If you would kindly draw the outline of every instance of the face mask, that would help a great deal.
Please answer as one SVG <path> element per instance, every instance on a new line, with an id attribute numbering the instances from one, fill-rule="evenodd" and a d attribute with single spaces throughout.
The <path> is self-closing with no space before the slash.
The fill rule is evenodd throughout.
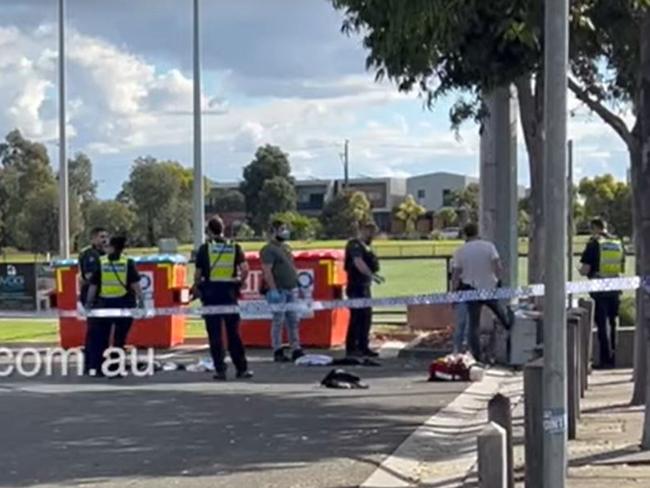
<path id="1" fill-rule="evenodd" d="M 290 231 L 287 229 L 281 230 L 283 231 L 278 232 L 276 236 L 277 240 L 281 242 L 286 241 L 290 239 Z"/>

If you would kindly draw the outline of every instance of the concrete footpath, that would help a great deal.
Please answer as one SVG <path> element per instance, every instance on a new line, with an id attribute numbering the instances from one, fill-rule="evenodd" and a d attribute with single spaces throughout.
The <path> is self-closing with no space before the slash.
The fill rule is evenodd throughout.
<path id="1" fill-rule="evenodd" d="M 589 389 L 582 403 L 582 413 L 576 440 L 569 442 L 570 467 L 567 486 L 574 488 L 626 488 L 650 486 L 650 452 L 640 452 L 639 445 L 642 432 L 644 407 L 631 407 L 629 403 L 632 393 L 632 370 L 626 370 L 594 371 L 590 378 Z M 499 392 L 510 397 L 513 408 L 513 427 L 515 474 L 517 487 L 524 487 L 523 383 L 521 374 L 509 374 L 492 370 L 486 379 L 486 385 L 474 384 L 450 406 L 453 410 L 445 409 L 436 416 L 441 422 L 429 421 L 430 429 L 438 431 L 438 435 L 429 434 L 429 448 L 420 451 L 418 462 L 418 472 L 417 481 L 410 484 L 368 483 L 367 487 L 414 486 L 430 488 L 477 487 L 476 466 L 476 436 L 485 424 L 487 403 L 494 393 Z M 386 466 L 389 470 L 394 472 L 395 466 Z M 441 437 L 439 432 L 445 432 L 449 435 Z M 454 405 L 462 408 L 453 412 Z M 415 457 L 411 451 L 411 460 Z M 446 455 L 441 455 L 443 448 Z"/>

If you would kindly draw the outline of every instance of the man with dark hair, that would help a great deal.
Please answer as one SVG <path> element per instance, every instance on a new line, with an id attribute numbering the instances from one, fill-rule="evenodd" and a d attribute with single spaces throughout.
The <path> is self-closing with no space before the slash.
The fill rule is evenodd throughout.
<path id="1" fill-rule="evenodd" d="M 111 237 L 108 247 L 107 254 L 101 258 L 99 268 L 91 274 L 87 300 L 86 308 L 115 309 L 134 308 L 143 306 L 144 299 L 140 285 L 140 276 L 136 269 L 135 262 L 123 254 L 126 244 L 126 237 Z M 133 317 L 119 317 L 96 317 L 89 322 L 87 335 L 86 362 L 87 372 L 91 375 L 102 375 L 102 366 L 104 353 L 110 344 L 111 332 L 113 336 L 113 347 L 124 348 L 133 322 Z"/>
<path id="2" fill-rule="evenodd" d="M 79 287 L 80 293 L 79 300 L 82 305 L 86 305 L 88 290 L 90 285 L 89 281 L 91 277 L 98 269 L 100 265 L 100 258 L 105 255 L 106 247 L 108 243 L 108 231 L 102 227 L 96 227 L 91 230 L 91 245 L 83 249 L 80 254 L 78 259 L 79 273 Z"/>
<path id="3" fill-rule="evenodd" d="M 580 273 L 590 279 L 614 278 L 618 277 L 624 272 L 625 260 L 625 251 L 622 241 L 610 235 L 607 231 L 605 222 L 599 218 L 595 218 L 591 222 L 592 237 L 588 243 L 582 255 Z M 600 367 L 605 368 L 615 366 L 616 331 L 620 305 L 620 291 L 608 291 L 606 292 L 590 293 L 595 303 L 594 319 L 597 326 L 600 351 Z"/>
<path id="4" fill-rule="evenodd" d="M 220 216 L 213 216 L 208 222 L 206 230 L 208 241 L 199 248 L 196 258 L 196 268 L 194 286 L 205 306 L 237 305 L 241 286 L 248 276 L 249 268 L 243 251 L 240 245 L 224 239 L 224 224 Z M 215 371 L 214 380 L 224 381 L 227 379 L 224 346 L 222 336 L 222 326 L 225 326 L 230 357 L 236 369 L 236 377 L 242 379 L 250 379 L 254 374 L 249 370 L 244 347 L 239 332 L 240 315 L 236 313 L 229 314 L 210 314 L 204 316 Z"/>
<path id="5" fill-rule="evenodd" d="M 480 238 L 478 227 L 475 223 L 469 223 L 464 228 L 466 243 L 457 250 L 453 258 L 452 283 L 454 290 L 464 291 L 471 290 L 492 290 L 499 286 L 502 267 L 498 252 L 493 243 Z M 469 323 L 469 343 L 470 349 L 477 361 L 482 361 L 480 342 L 480 322 L 482 307 L 486 306 L 491 309 L 506 329 L 510 329 L 512 322 L 512 317 L 497 300 L 468 301 Z"/>
<path id="6" fill-rule="evenodd" d="M 269 241 L 260 252 L 267 303 L 274 305 L 283 305 L 293 303 L 297 300 L 298 290 L 298 275 L 291 249 L 287 242 L 290 237 L 290 230 L 284 222 L 277 220 L 271 224 Z M 295 361 L 304 355 L 300 344 L 299 327 L 299 316 L 296 310 L 274 311 L 272 316 L 271 339 L 274 357 L 274 361 L 281 362 Z M 291 360 L 285 356 L 282 344 L 283 324 L 287 327 L 292 354 Z"/>
<path id="7" fill-rule="evenodd" d="M 378 274 L 380 268 L 378 259 L 370 246 L 377 231 L 377 226 L 372 222 L 360 224 L 357 237 L 348 241 L 345 251 L 345 268 L 347 275 L 347 285 L 346 294 L 349 299 L 371 298 L 371 287 L 373 282 L 382 284 L 383 280 Z M 346 341 L 346 355 L 351 356 L 360 356 L 377 357 L 378 353 L 371 350 L 369 346 L 369 340 L 372 323 L 372 308 L 368 307 L 361 308 L 351 308 L 350 317 Z"/>

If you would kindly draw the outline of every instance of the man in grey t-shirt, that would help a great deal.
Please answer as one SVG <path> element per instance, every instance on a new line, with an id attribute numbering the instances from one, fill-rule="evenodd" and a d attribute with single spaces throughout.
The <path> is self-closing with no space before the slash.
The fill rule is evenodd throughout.
<path id="1" fill-rule="evenodd" d="M 286 224 L 280 221 L 273 221 L 270 231 L 271 238 L 260 252 L 264 280 L 266 287 L 266 299 L 269 304 L 287 304 L 295 302 L 297 297 L 298 278 L 291 250 L 286 241 L 290 238 L 290 232 Z M 274 352 L 274 362 L 287 362 L 291 360 L 285 356 L 282 346 L 282 340 L 283 324 L 286 324 L 291 348 L 293 361 L 304 355 L 300 344 L 299 329 L 299 317 L 296 311 L 287 310 L 273 313 L 271 332 L 272 347 Z"/>

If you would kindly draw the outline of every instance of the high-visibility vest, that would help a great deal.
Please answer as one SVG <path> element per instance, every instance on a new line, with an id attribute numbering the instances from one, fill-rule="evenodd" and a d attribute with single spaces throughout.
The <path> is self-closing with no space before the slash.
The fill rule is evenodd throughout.
<path id="1" fill-rule="evenodd" d="M 128 294 L 128 286 L 127 282 L 128 276 L 128 259 L 122 256 L 117 260 L 113 261 L 109 260 L 107 256 L 103 256 L 100 260 L 101 266 L 101 287 L 99 295 L 102 298 L 121 298 Z"/>
<path id="2" fill-rule="evenodd" d="M 210 282 L 230 282 L 234 281 L 236 250 L 236 245 L 231 242 L 211 242 L 207 244 L 210 268 L 209 279 Z"/>
<path id="3" fill-rule="evenodd" d="M 623 272 L 624 249 L 621 240 L 602 237 L 598 240 L 600 252 L 599 276 L 603 278 L 611 278 L 620 276 Z"/>

